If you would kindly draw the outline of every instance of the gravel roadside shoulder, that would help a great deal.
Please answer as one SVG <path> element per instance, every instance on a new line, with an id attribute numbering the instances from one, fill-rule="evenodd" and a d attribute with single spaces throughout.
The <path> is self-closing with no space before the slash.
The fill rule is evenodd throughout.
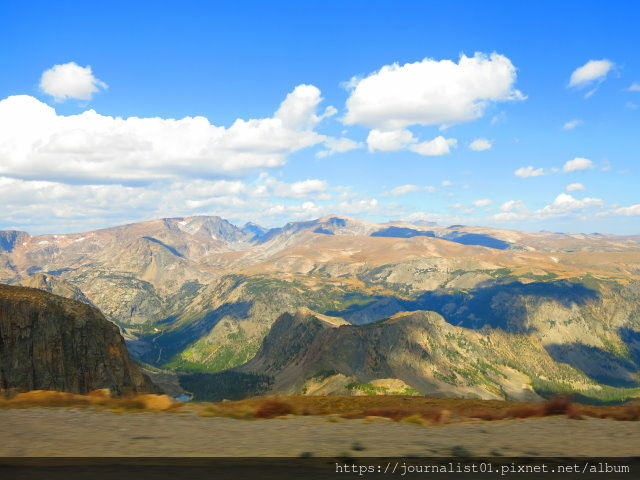
<path id="1" fill-rule="evenodd" d="M 109 457 L 132 456 L 155 457 L 209 456 L 232 457 L 362 456 L 370 457 L 395 456 L 572 456 L 640 456 L 640 423 L 590 418 L 575 420 L 563 416 L 493 421 L 473 421 L 437 426 L 423 426 L 380 420 L 370 421 L 341 419 L 334 417 L 297 417 L 263 420 L 240 420 L 216 417 L 200 417 L 193 412 L 175 413 L 114 413 L 89 409 L 63 408 L 0 409 L 0 422 L 5 432 L 7 441 L 0 443 L 0 457 L 54 456 L 71 457 Z"/>

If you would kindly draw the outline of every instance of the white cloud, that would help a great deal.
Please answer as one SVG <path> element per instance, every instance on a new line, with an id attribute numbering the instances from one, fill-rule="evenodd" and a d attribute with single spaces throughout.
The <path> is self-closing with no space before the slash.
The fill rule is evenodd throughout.
<path id="1" fill-rule="evenodd" d="M 454 184 L 449 180 L 445 180 L 441 182 L 441 185 L 446 187 L 451 186 Z"/>
<path id="2" fill-rule="evenodd" d="M 404 185 L 398 186 L 389 191 L 389 195 L 394 196 L 399 196 L 414 192 L 419 190 L 419 187 L 415 185 L 407 184 L 408 185 Z"/>
<path id="3" fill-rule="evenodd" d="M 228 207 L 243 207 L 247 205 L 246 201 L 238 197 L 234 196 L 218 196 L 209 198 L 196 200 L 186 200 L 185 204 L 188 209 L 201 209 L 207 207 L 217 207 L 221 206 Z"/>
<path id="4" fill-rule="evenodd" d="M 233 195 L 248 193 L 248 188 L 243 182 L 236 180 L 232 181 L 228 180 L 218 180 L 210 181 L 198 179 L 194 179 L 187 182 L 180 181 L 172 183 L 170 188 L 176 190 L 181 190 L 188 191 L 190 197 L 204 197 L 226 195 Z"/>
<path id="5" fill-rule="evenodd" d="M 432 192 L 436 190 L 433 186 L 419 186 L 411 184 L 404 185 L 398 186 L 383 194 L 386 196 L 400 196 L 404 195 L 418 191 Z"/>
<path id="6" fill-rule="evenodd" d="M 313 218 L 331 213 L 396 215 L 393 205 L 380 204 L 376 198 L 353 198 L 329 204 L 323 192 L 328 187 L 324 181 L 312 180 L 290 183 L 278 182 L 269 177 L 262 177 L 267 196 L 256 196 L 254 187 L 238 180 L 199 180 L 159 182 L 148 185 L 127 186 L 117 185 L 70 185 L 58 182 L 25 180 L 0 176 L 0 217 L 3 225 L 15 225 L 32 232 L 58 233 L 78 231 L 158 218 L 192 215 L 218 215 L 235 222 L 264 221 L 279 225 L 294 218 Z M 290 198 L 301 198 L 300 204 L 291 204 Z M 287 197 L 282 202 L 279 197 Z"/>
<path id="7" fill-rule="evenodd" d="M 356 200 L 345 202 L 341 202 L 338 206 L 339 211 L 348 214 L 369 213 L 375 210 L 379 205 L 378 199 L 372 198 L 374 199 L 368 199 Z"/>
<path id="8" fill-rule="evenodd" d="M 583 124 L 582 120 L 578 119 L 574 119 L 574 120 L 569 121 L 564 124 L 563 127 L 564 130 L 571 130 Z"/>
<path id="9" fill-rule="evenodd" d="M 409 147 L 410 150 L 421 155 L 430 156 L 437 156 L 450 153 L 450 149 L 457 146 L 457 140 L 452 138 L 449 139 L 439 136 L 432 140 L 414 144 Z"/>
<path id="10" fill-rule="evenodd" d="M 583 184 L 579 183 L 572 183 L 566 186 L 566 190 L 571 192 L 574 191 L 581 191 L 586 189 L 586 188 Z"/>
<path id="11" fill-rule="evenodd" d="M 570 195 L 561 192 L 552 203 L 535 212 L 543 217 L 552 216 L 557 216 L 566 215 L 577 211 L 581 211 L 586 209 L 599 208 L 603 207 L 604 203 L 601 199 L 585 197 L 584 199 L 577 199 Z"/>
<path id="12" fill-rule="evenodd" d="M 506 202 L 504 202 L 500 207 L 501 212 L 528 212 L 529 210 L 525 203 L 520 200 L 511 200 Z"/>
<path id="13" fill-rule="evenodd" d="M 631 92 L 640 92 L 640 83 L 636 82 L 634 82 L 629 86 L 627 90 Z"/>
<path id="14" fill-rule="evenodd" d="M 607 59 L 601 60 L 590 60 L 584 65 L 576 69 L 572 74 L 569 83 L 569 87 L 580 87 L 585 86 L 597 80 L 601 82 L 612 68 L 614 68 L 615 64 Z"/>
<path id="15" fill-rule="evenodd" d="M 395 151 L 400 150 L 406 147 L 410 144 L 416 142 L 416 139 L 410 131 L 402 129 L 398 130 L 384 131 L 374 129 L 369 132 L 367 139 L 367 144 L 370 151 Z"/>
<path id="16" fill-rule="evenodd" d="M 385 131 L 374 129 L 369 132 L 367 139 L 367 143 L 370 151 L 384 151 L 386 152 L 407 149 L 421 155 L 430 156 L 437 156 L 450 153 L 452 147 L 457 147 L 457 139 L 447 139 L 441 136 L 436 137 L 432 140 L 419 143 L 410 131 L 405 129 Z"/>
<path id="17" fill-rule="evenodd" d="M 484 207 L 492 204 L 493 202 L 492 200 L 488 199 L 480 199 L 473 202 L 473 205 L 477 207 Z"/>
<path id="18" fill-rule="evenodd" d="M 532 177 L 541 176 L 546 174 L 543 168 L 537 168 L 537 169 L 532 166 L 529 166 L 520 168 L 513 173 L 520 178 L 525 178 Z"/>
<path id="19" fill-rule="evenodd" d="M 73 62 L 64 64 L 56 65 L 42 73 L 40 84 L 40 89 L 45 93 L 54 97 L 55 101 L 60 102 L 70 99 L 75 99 L 89 101 L 95 93 L 102 89 L 109 88 L 106 84 L 95 77 L 90 66 L 82 67 Z"/>
<path id="20" fill-rule="evenodd" d="M 319 204 L 312 201 L 307 201 L 299 205 L 273 205 L 267 212 L 268 215 L 289 215 L 293 218 L 301 220 L 304 219 L 317 218 L 332 213 L 337 213 L 347 215 L 366 214 L 379 213 L 378 210 L 382 210 L 383 213 L 387 211 L 386 206 L 380 205 L 377 199 L 373 198 L 369 199 L 365 199 L 346 201 L 336 204 L 331 205 L 325 204 Z"/>
<path id="21" fill-rule="evenodd" d="M 277 197 L 290 198 L 303 198 L 312 195 L 316 195 L 326 191 L 328 187 L 325 181 L 317 179 L 309 179 L 292 183 L 287 183 L 278 181 L 272 178 L 267 178 L 264 182 L 263 186 L 267 188 L 267 192 Z M 258 196 L 261 196 L 262 190 L 258 190 Z"/>
<path id="22" fill-rule="evenodd" d="M 13 96 L 0 101 L 0 174 L 24 178 L 107 183 L 134 181 L 150 182 L 158 179 L 242 175 L 259 168 L 273 168 L 285 164 L 288 155 L 301 149 L 327 141 L 328 137 L 315 133 L 311 128 L 322 119 L 315 114 L 315 108 L 322 100 L 318 88 L 302 84 L 289 94 L 273 117 L 247 120 L 238 119 L 230 127 L 214 126 L 205 117 L 188 117 L 178 120 L 174 119 L 103 116 L 92 110 L 69 116 L 58 115 L 54 109 L 30 96 Z"/>
<path id="23" fill-rule="evenodd" d="M 581 157 L 577 157 L 572 160 L 566 162 L 563 167 L 563 172 L 567 173 L 577 171 L 589 169 L 594 168 L 595 164 L 591 160 Z"/>
<path id="24" fill-rule="evenodd" d="M 342 153 L 363 147 L 362 143 L 346 138 L 335 138 L 331 137 L 325 140 L 323 144 L 326 148 L 326 149 L 318 151 L 316 154 L 316 158 L 324 158 L 333 155 L 337 153 Z"/>
<path id="25" fill-rule="evenodd" d="M 431 125 L 456 123 L 475 120 L 483 115 L 486 107 L 492 102 L 524 99 L 524 95 L 514 88 L 516 69 L 507 57 L 494 53 L 489 56 L 477 52 L 472 58 L 462 55 L 458 61 L 425 59 L 414 63 L 387 65 L 365 78 L 353 78 L 349 85 L 352 90 L 347 102 L 347 112 L 343 120 L 345 124 L 358 124 L 381 130 L 399 130 L 411 125 Z"/>
<path id="26" fill-rule="evenodd" d="M 640 215 L 640 204 L 636 204 L 628 206 L 619 208 L 618 208 L 609 212 L 611 214 L 625 216 L 631 216 Z"/>
<path id="27" fill-rule="evenodd" d="M 328 117 L 336 113 L 335 107 L 327 107 L 324 114 L 320 116 L 316 115 L 317 106 L 322 99 L 320 91 L 316 86 L 303 84 L 298 86 L 290 93 L 286 97 L 275 114 L 275 118 L 279 119 L 283 127 L 294 129 L 310 130 L 324 118 Z"/>
<path id="28" fill-rule="evenodd" d="M 500 212 L 488 217 L 492 220 L 498 221 L 500 222 L 505 221 L 509 221 L 520 220 L 526 218 L 526 215 L 520 213 L 514 212 Z"/>
<path id="29" fill-rule="evenodd" d="M 496 221 L 510 221 L 526 219 L 530 214 L 530 210 L 524 202 L 520 200 L 510 200 L 500 205 L 500 212 L 493 215 L 489 218 Z"/>
<path id="30" fill-rule="evenodd" d="M 410 214 L 403 216 L 402 220 L 409 222 L 433 222 L 443 224 L 459 224 L 464 220 L 458 215 L 445 214 L 434 212 L 421 211 L 419 212 L 414 212 Z"/>
<path id="31" fill-rule="evenodd" d="M 499 113 L 495 115 L 491 118 L 490 123 L 492 125 L 496 125 L 500 123 L 504 123 L 507 119 L 507 115 L 505 111 L 500 111 Z"/>
<path id="32" fill-rule="evenodd" d="M 487 139 L 483 138 L 479 138 L 472 141 L 469 146 L 470 149 L 476 151 L 484 151 L 489 149 L 492 148 L 492 142 Z"/>

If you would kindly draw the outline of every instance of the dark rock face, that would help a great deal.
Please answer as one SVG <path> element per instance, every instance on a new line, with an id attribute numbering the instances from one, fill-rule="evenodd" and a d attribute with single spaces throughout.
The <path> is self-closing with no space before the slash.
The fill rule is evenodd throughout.
<path id="1" fill-rule="evenodd" d="M 0 389 L 39 390 L 55 390 L 76 393 L 86 393 L 94 389 L 109 388 L 114 395 L 131 394 L 141 392 L 158 392 L 158 388 L 148 379 L 130 359 L 123 340 L 117 327 L 106 319 L 98 310 L 89 305 L 61 297 L 36 289 L 0 284 Z"/>

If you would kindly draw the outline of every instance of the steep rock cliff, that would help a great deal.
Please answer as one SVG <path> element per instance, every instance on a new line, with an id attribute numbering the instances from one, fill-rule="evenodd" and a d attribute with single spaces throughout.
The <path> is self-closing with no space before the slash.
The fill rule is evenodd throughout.
<path id="1" fill-rule="evenodd" d="M 141 392 L 157 392 L 158 390 L 130 359 L 123 340 L 116 326 L 110 322 L 96 309 L 86 304 L 68 299 L 37 289 L 0 284 L 0 389 L 34 390 L 38 389 L 85 393 L 95 389 L 108 388 L 116 395 Z"/>

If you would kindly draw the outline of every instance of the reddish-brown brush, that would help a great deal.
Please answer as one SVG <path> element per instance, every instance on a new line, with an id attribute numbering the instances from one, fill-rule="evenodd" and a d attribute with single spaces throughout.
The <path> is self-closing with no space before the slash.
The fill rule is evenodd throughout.
<path id="1" fill-rule="evenodd" d="M 547 416 L 558 415 L 576 415 L 577 413 L 576 409 L 570 400 L 566 397 L 562 396 L 558 396 L 551 399 L 547 401 L 543 404 L 543 415 Z"/>
<path id="2" fill-rule="evenodd" d="M 283 416 L 294 413 L 293 407 L 288 403 L 276 400 L 268 400 L 263 402 L 256 412 L 255 415 L 256 418 L 272 418 L 280 416 Z"/>

